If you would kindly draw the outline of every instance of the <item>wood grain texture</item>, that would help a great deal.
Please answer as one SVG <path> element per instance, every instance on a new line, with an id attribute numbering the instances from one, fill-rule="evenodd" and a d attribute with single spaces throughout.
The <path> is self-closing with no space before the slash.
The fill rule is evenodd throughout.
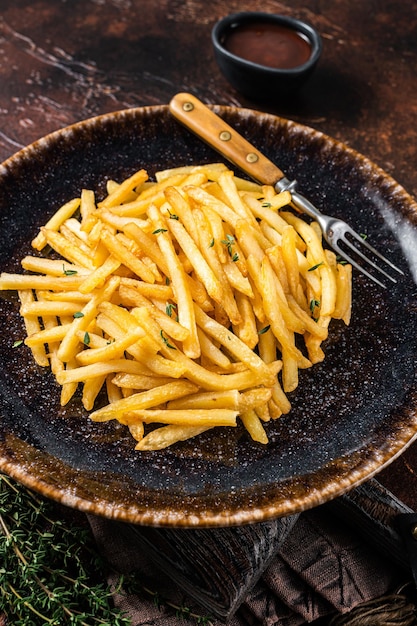
<path id="1" fill-rule="evenodd" d="M 298 514 L 288 517 L 261 523 L 238 527 L 211 529 L 167 529 L 118 524 L 116 533 L 131 545 L 132 552 L 140 550 L 160 571 L 162 575 L 170 579 L 205 612 L 222 620 L 230 619 L 259 580 L 275 556 L 280 557 L 280 549 L 292 532 L 300 541 L 296 548 L 303 551 L 303 534 L 293 526 L 301 519 Z M 350 527 L 353 535 L 358 534 L 375 553 L 383 555 L 384 566 L 389 562 L 399 578 L 407 579 L 411 577 L 410 557 L 398 519 L 410 514 L 411 510 L 375 480 L 371 479 L 365 484 L 319 508 L 331 524 Z M 309 553 L 309 546 L 306 544 L 304 552 Z"/>
<path id="2" fill-rule="evenodd" d="M 210 614 L 226 620 L 235 612 L 267 567 L 296 522 L 298 515 L 256 524 L 233 528 L 203 529 L 161 529 L 128 525 L 119 525 L 120 532 L 131 538 L 132 546 L 139 547 L 147 554 L 155 565 Z"/>

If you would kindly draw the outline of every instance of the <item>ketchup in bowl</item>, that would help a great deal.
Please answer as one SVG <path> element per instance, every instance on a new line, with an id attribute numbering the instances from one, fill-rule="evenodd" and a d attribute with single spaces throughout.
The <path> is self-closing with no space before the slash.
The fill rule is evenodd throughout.
<path id="1" fill-rule="evenodd" d="M 224 46 L 230 53 L 260 65 L 274 68 L 289 69 L 303 65 L 308 61 L 311 55 L 311 45 L 306 36 L 295 30 L 282 25 L 271 22 L 261 22 L 243 24 L 230 30 L 224 42 Z"/>
<path id="2" fill-rule="evenodd" d="M 292 94 L 303 85 L 314 69 L 321 54 L 322 47 L 321 38 L 316 29 L 304 21 L 288 16 L 255 11 L 230 14 L 220 19 L 214 24 L 211 35 L 215 59 L 222 74 L 237 91 L 253 100 L 265 102 L 281 101 L 286 94 Z"/>

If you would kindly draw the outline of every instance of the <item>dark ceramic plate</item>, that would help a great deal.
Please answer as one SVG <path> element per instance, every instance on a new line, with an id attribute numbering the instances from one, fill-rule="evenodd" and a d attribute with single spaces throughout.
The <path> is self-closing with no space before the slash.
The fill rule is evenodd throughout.
<path id="1" fill-rule="evenodd" d="M 404 269 L 405 277 L 385 291 L 355 272 L 353 318 L 350 328 L 333 321 L 324 363 L 302 372 L 299 388 L 291 395 L 292 413 L 267 425 L 270 445 L 255 445 L 240 429 L 220 430 L 160 452 L 135 453 L 131 438 L 120 425 L 91 423 L 77 401 L 63 409 L 59 407 L 59 392 L 49 372 L 35 366 L 26 347 L 12 348 L 13 342 L 24 335 L 15 294 L 0 292 L 0 469 L 42 494 L 77 509 L 134 523 L 173 526 L 210 526 L 249 523 L 298 512 L 336 497 L 381 470 L 413 440 L 417 431 L 416 398 L 417 312 L 414 276 L 417 272 L 417 207 L 408 194 L 393 180 L 365 158 L 337 142 L 310 129 L 270 115 L 218 106 L 215 110 L 283 168 L 289 177 L 296 177 L 303 192 L 321 208 L 348 221 Z M 19 271 L 19 259 L 30 251 L 30 240 L 52 211 L 86 187 L 102 192 L 106 177 L 121 178 L 144 166 L 152 174 L 160 168 L 219 160 L 219 156 L 173 120 L 165 106 L 125 111 L 86 121 L 51 135 L 18 153 L 0 167 L 0 270 Z"/>

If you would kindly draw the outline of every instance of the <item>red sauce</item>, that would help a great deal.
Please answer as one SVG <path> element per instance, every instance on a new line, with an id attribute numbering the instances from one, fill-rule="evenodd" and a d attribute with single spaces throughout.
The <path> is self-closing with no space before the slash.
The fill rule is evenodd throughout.
<path id="1" fill-rule="evenodd" d="M 287 69 L 294 68 L 303 64 L 308 60 L 311 54 L 311 46 L 308 40 L 300 33 L 290 28 L 269 22 L 254 24 L 244 24 L 233 29 L 229 32 L 223 46 L 233 54 L 255 63 L 272 68 Z"/>

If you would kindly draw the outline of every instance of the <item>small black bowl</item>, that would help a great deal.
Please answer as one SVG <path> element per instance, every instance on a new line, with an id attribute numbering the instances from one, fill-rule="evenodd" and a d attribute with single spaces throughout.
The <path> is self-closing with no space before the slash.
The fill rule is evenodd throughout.
<path id="1" fill-rule="evenodd" d="M 221 71 L 225 77 L 235 89 L 251 99 L 264 101 L 276 99 L 297 89 L 304 83 L 315 67 L 321 54 L 322 44 L 320 36 L 314 28 L 306 23 L 297 19 L 280 15 L 261 12 L 243 12 L 229 15 L 219 20 L 212 29 L 212 40 L 215 57 Z M 249 48 L 249 43 L 242 52 L 230 51 L 228 47 L 232 36 L 235 36 L 239 29 L 250 30 L 253 36 L 256 31 L 264 32 L 278 28 L 282 33 L 276 36 L 276 45 L 272 45 L 270 51 L 275 52 L 280 48 L 282 36 L 286 34 L 296 48 L 305 48 L 297 51 L 302 53 L 299 61 L 287 57 L 285 66 L 272 66 L 269 61 L 266 65 L 261 62 L 250 60 L 252 53 Z"/>

